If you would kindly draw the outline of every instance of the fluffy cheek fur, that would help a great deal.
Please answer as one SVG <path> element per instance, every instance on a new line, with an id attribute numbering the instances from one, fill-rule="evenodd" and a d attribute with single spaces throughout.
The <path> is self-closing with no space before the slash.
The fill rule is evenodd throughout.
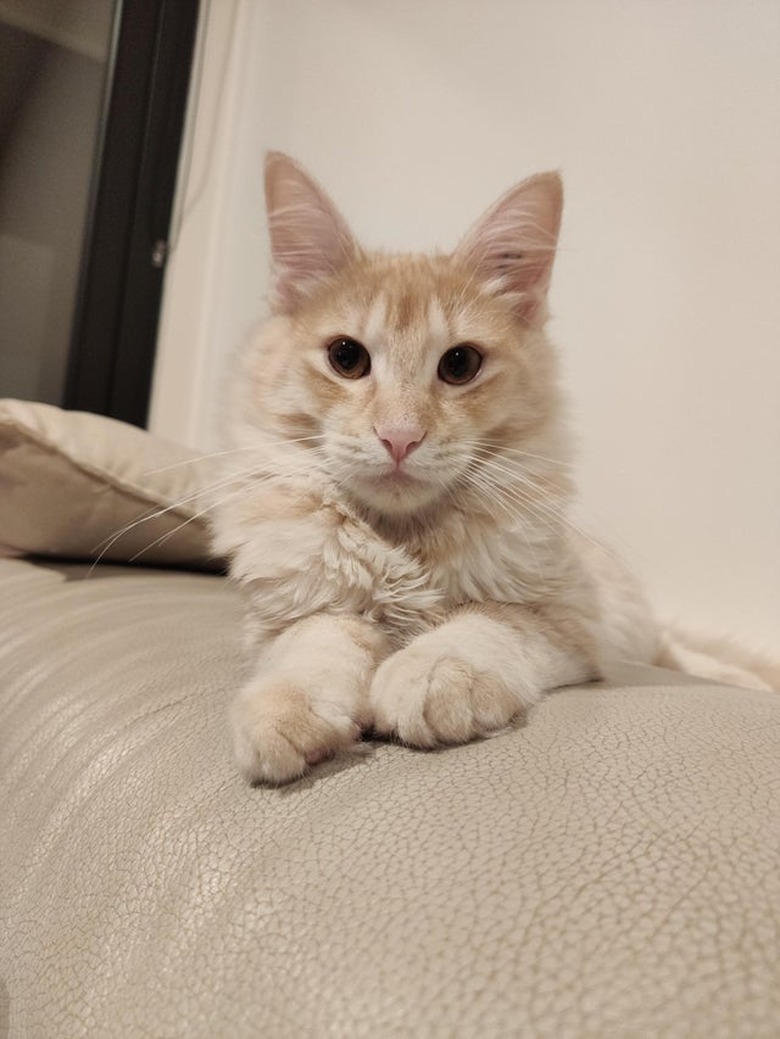
<path id="1" fill-rule="evenodd" d="M 287 316 L 278 316 L 265 323 L 255 334 L 241 358 L 240 375 L 234 384 L 234 398 L 230 401 L 234 432 L 238 425 L 248 432 L 273 434 L 286 440 L 319 435 L 326 407 L 319 391 L 322 387 L 313 385 L 307 377 L 307 370 L 302 361 L 305 346 L 295 321 Z"/>

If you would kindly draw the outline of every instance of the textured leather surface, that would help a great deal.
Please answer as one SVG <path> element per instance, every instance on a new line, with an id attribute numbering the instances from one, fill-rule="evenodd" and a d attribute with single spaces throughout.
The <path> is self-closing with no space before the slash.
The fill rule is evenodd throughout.
<path id="1" fill-rule="evenodd" d="M 235 591 L 217 576 L 106 569 L 84 582 L 82 570 L 0 559 L 0 676 L 2 970 L 9 1035 L 16 1037 L 142 1036 L 307 1037 L 415 1036 L 714 1039 L 775 1039 L 780 1033 L 780 762 L 778 730 L 780 696 L 686 682 L 656 669 L 626 670 L 624 686 L 566 689 L 548 697 L 525 727 L 483 743 L 428 754 L 377 743 L 284 790 L 247 788 L 235 774 L 224 724 L 224 704 L 241 677 L 240 608 Z"/>

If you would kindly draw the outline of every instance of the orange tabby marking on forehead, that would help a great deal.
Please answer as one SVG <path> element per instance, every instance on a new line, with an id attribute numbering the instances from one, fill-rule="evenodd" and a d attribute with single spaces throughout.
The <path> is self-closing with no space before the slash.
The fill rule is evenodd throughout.
<path id="1" fill-rule="evenodd" d="M 388 291 L 381 290 L 376 293 L 364 307 L 364 312 L 357 325 L 357 330 L 360 340 L 367 344 L 373 344 L 383 338 L 388 322 Z"/>

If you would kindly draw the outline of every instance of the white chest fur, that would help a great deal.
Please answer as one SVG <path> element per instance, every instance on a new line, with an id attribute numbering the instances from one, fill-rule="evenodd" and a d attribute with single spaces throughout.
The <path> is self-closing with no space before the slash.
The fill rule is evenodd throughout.
<path id="1" fill-rule="evenodd" d="M 233 556 L 232 574 L 248 587 L 253 601 L 253 626 L 258 635 L 279 631 L 296 620 L 320 611 L 355 613 L 380 622 L 389 630 L 408 635 L 437 623 L 448 608 L 470 601 L 528 603 L 550 593 L 557 585 L 565 567 L 562 538 L 546 527 L 501 527 L 493 518 L 449 513 L 439 521 L 397 531 L 379 530 L 339 502 L 326 502 L 296 515 L 269 516 L 259 509 L 248 523 L 247 515 L 237 516 L 232 524 L 223 516 L 220 550 Z"/>

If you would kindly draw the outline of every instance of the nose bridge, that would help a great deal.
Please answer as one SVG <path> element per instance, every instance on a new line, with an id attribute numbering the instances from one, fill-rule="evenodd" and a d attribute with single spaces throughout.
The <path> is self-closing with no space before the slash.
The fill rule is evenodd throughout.
<path id="1" fill-rule="evenodd" d="M 376 402 L 374 428 L 378 438 L 394 460 L 398 464 L 417 447 L 426 435 L 425 395 L 420 387 L 415 384 L 414 375 L 407 370 L 404 374 L 398 371 L 390 386 L 386 386 Z"/>
<path id="2" fill-rule="evenodd" d="M 419 372 L 407 359 L 398 358 L 391 378 L 379 388 L 375 404 L 377 422 L 403 427 L 417 427 L 425 421 L 426 403 L 426 394 L 423 387 L 419 384 Z"/>
<path id="3" fill-rule="evenodd" d="M 389 299 L 386 309 L 385 340 L 381 367 L 378 372 L 377 393 L 374 403 L 375 428 L 387 431 L 379 438 L 400 442 L 420 441 L 427 431 L 432 406 L 429 367 L 427 360 L 429 349 L 429 323 L 417 293 L 408 293 L 402 297 Z"/>
<path id="4" fill-rule="evenodd" d="M 419 395 L 400 392 L 384 397 L 375 414 L 375 429 L 380 439 L 398 442 L 412 442 L 421 440 L 427 430 L 425 408 Z"/>

